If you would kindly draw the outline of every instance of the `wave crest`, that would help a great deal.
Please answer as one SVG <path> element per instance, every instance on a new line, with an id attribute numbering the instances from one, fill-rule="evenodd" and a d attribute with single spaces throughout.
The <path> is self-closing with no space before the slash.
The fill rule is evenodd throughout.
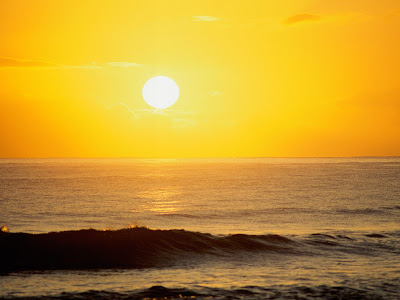
<path id="1" fill-rule="evenodd" d="M 384 251 L 391 254 L 399 254 L 396 236 L 372 234 L 362 236 L 356 239 L 343 235 L 314 234 L 303 237 L 288 238 L 283 236 L 271 234 L 267 235 L 254 235 L 238 234 L 223 236 L 218 236 L 204 233 L 181 230 L 152 230 L 148 228 L 135 226 L 126 229 L 116 230 L 103 230 L 87 229 L 76 231 L 53 232 L 44 234 L 12 233 L 0 231 L 0 258 L 0 274 L 15 270 L 93 269 L 114 268 L 133 268 L 166 267 L 178 264 L 185 259 L 192 260 L 210 255 L 232 258 L 232 255 L 251 252 L 256 252 L 265 254 L 292 255 L 325 255 L 334 251 L 350 252 L 362 255 L 371 255 L 376 251 Z"/>
<path id="2" fill-rule="evenodd" d="M 54 232 L 43 234 L 13 233 L 0 233 L 0 242 L 3 246 L 0 250 L 1 257 L 5 258 L 0 263 L 0 268 L 4 270 L 55 269 L 124 268 L 139 268 L 167 266 L 184 255 L 203 254 L 214 254 L 229 253 L 239 251 L 278 251 L 291 250 L 285 245 L 293 242 L 289 239 L 276 235 L 257 236 L 240 234 L 220 237 L 209 234 L 179 230 L 152 230 L 145 227 L 135 227 L 119 230 L 108 230 L 102 231 L 91 229 L 72 231 Z"/>

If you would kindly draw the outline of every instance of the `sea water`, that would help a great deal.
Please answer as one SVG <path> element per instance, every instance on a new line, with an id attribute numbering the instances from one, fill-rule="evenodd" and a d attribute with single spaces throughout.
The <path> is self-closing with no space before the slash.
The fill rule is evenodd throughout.
<path id="1" fill-rule="evenodd" d="M 0 253 L 3 261 L 0 279 L 0 297 L 12 298 L 45 296 L 59 299 L 80 298 L 120 299 L 153 297 L 276 298 L 326 298 L 399 299 L 400 293 L 400 158 L 226 158 L 222 159 L 0 159 L 0 225 L 6 225 L 9 233 L 0 233 Z"/>

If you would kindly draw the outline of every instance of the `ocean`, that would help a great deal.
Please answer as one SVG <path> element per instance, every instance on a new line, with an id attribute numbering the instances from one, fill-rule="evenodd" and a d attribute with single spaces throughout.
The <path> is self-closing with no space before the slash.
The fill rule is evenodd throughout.
<path id="1" fill-rule="evenodd" d="M 271 299 L 400 299 L 400 158 L 235 158 L 213 159 L 0 159 L 0 255 L 0 299 L 128 299 L 161 298 Z"/>

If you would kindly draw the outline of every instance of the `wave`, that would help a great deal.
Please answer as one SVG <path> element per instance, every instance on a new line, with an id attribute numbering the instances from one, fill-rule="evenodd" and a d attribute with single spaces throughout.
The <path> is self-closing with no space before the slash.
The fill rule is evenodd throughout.
<path id="1" fill-rule="evenodd" d="M 379 208 L 375 208 L 377 209 L 372 208 L 352 209 L 339 209 L 335 211 L 335 213 L 344 214 L 344 215 L 348 214 L 353 215 L 351 214 L 360 215 L 386 215 L 391 212 L 389 211 L 391 210 L 395 210 L 396 208 L 397 207 L 392 207 L 390 208 L 386 207 L 383 207 Z"/>
<path id="2" fill-rule="evenodd" d="M 382 206 L 381 208 L 389 210 L 400 210 L 400 205 L 396 205 L 392 206 Z"/>
<path id="3" fill-rule="evenodd" d="M 52 299 L 56 300 L 71 299 L 101 299 L 106 300 L 111 299 L 115 300 L 122 299 L 207 299 L 213 298 L 220 299 L 312 299 L 398 299 L 399 293 L 398 291 L 399 281 L 393 282 L 388 281 L 377 285 L 372 290 L 370 286 L 363 287 L 321 285 L 315 286 L 303 286 L 295 285 L 271 287 L 247 286 L 240 288 L 229 289 L 202 287 L 193 288 L 169 288 L 162 286 L 154 286 L 144 289 L 121 293 L 117 292 L 92 290 L 80 293 L 66 292 L 58 295 L 46 296 L 24 297 L 22 298 L 27 300 L 34 299 Z M 15 296 L 9 296 L 5 299 L 20 299 L 21 297 Z"/>
<path id="4" fill-rule="evenodd" d="M 400 248 L 396 246 L 398 237 L 380 233 L 370 233 L 357 239 L 343 235 L 314 234 L 303 237 L 286 237 L 274 234 L 262 235 L 253 235 L 239 234 L 220 236 L 203 233 L 180 230 L 154 230 L 144 227 L 135 227 L 119 230 L 105 230 L 86 229 L 75 231 L 67 231 L 38 234 L 0 232 L 0 270 L 2 274 L 17 270 L 91 269 L 116 268 L 135 268 L 168 267 L 177 264 L 186 258 L 195 259 L 211 255 L 218 257 L 230 257 L 250 252 L 255 252 L 270 255 L 324 255 L 333 251 L 349 252 L 364 255 L 369 255 L 384 251 L 395 254 L 400 254 Z"/>

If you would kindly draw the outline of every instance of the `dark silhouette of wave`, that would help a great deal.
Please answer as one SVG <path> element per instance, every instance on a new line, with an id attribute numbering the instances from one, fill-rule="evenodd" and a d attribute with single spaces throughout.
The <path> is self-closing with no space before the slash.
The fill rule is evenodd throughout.
<path id="1" fill-rule="evenodd" d="M 209 288 L 206 287 L 193 289 L 185 288 L 169 288 L 162 286 L 154 286 L 145 289 L 122 293 L 107 291 L 98 291 L 92 290 L 79 293 L 63 293 L 59 295 L 48 296 L 22 297 L 27 300 L 36 299 L 52 299 L 56 300 L 73 299 L 99 299 L 106 300 L 111 299 L 116 300 L 129 299 L 133 300 L 140 299 L 206 299 L 214 298 L 219 299 L 398 299 L 398 283 L 389 282 L 376 286 L 372 291 L 370 287 L 330 286 L 328 285 L 310 286 L 303 286 L 299 285 L 295 286 L 266 287 L 252 286 L 247 286 L 235 289 Z M 21 299 L 21 297 L 15 296 L 10 296 L 5 299 Z"/>
<path id="2" fill-rule="evenodd" d="M 254 236 L 238 234 L 221 237 L 208 234 L 179 230 L 153 230 L 143 227 L 136 227 L 127 229 L 102 231 L 90 229 L 75 231 L 54 232 L 43 234 L 13 233 L 4 232 L 0 233 L 0 257 L 6 258 L 1 260 L 0 267 L 3 271 L 13 270 L 74 269 L 113 268 L 136 268 L 159 267 L 171 265 L 176 260 L 185 255 L 208 254 L 220 254 L 238 251 L 289 251 L 287 244 L 293 243 L 290 239 L 277 235 Z"/>
<path id="3" fill-rule="evenodd" d="M 400 254 L 395 244 L 384 244 L 384 235 L 372 233 L 363 237 L 368 241 L 358 241 L 344 235 L 313 234 L 302 238 L 298 237 L 289 238 L 278 235 L 251 235 L 239 234 L 220 236 L 203 233 L 180 230 L 153 230 L 143 227 L 136 227 L 118 230 L 109 230 L 103 231 L 92 229 L 35 234 L 0 232 L 0 274 L 6 274 L 11 271 L 22 270 L 88 269 L 169 267 L 177 264 L 185 259 L 195 260 L 209 255 L 232 258 L 243 253 L 254 252 L 266 254 L 291 255 L 317 255 L 335 251 L 353 252 L 362 255 L 370 255 L 374 250 Z"/>

